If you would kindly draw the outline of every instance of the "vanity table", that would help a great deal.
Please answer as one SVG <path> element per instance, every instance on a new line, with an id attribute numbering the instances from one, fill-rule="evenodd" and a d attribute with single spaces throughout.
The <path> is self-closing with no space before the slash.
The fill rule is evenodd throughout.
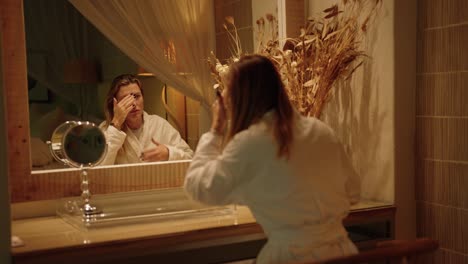
<path id="1" fill-rule="evenodd" d="M 188 199 L 182 187 L 188 161 L 170 162 L 132 166 L 133 173 L 125 173 L 125 167 L 115 166 L 111 168 L 101 167 L 94 167 L 101 160 L 106 148 L 105 144 L 93 144 L 105 142 L 103 134 L 93 123 L 69 121 L 63 124 L 54 132 L 50 145 L 52 152 L 57 160 L 76 168 L 57 173 L 46 172 L 34 174 L 34 180 L 48 184 L 56 181 L 40 179 L 57 176 L 61 180 L 69 181 L 76 180 L 76 175 L 80 175 L 80 185 L 81 195 L 50 200 L 48 214 L 19 216 L 13 213 L 12 234 L 23 241 L 24 245 L 12 248 L 13 262 L 18 264 L 33 263 L 74 263 L 78 264 L 101 263 L 222 263 L 231 261 L 255 258 L 266 241 L 262 228 L 256 222 L 248 208 L 240 206 L 213 207 L 202 205 Z M 394 238 L 394 225 L 395 207 L 390 204 L 368 201 L 363 201 L 353 207 L 352 211 L 345 220 L 345 225 L 352 240 L 362 249 L 372 247 L 376 241 Z M 113 186 L 123 186 L 132 191 L 122 192 L 103 192 L 98 186 L 104 186 L 113 190 Z M 139 187 L 143 186 L 145 190 L 134 190 L 133 185 L 120 180 L 122 177 Z M 94 153 L 97 146 L 100 154 L 93 159 L 87 153 Z M 89 190 L 96 190 L 102 194 L 91 197 Z M 30 212 L 34 205 L 25 210 L 16 210 L 13 203 L 13 211 Z M 47 194 L 57 195 L 56 191 L 46 191 Z M 74 139 L 79 145 L 66 143 Z M 91 176 L 86 170 L 93 167 Z M 68 173 L 71 178 L 59 173 Z M 63 184 L 70 187 L 73 191 L 73 185 Z M 67 188 L 55 188 L 62 191 Z"/>
<path id="2" fill-rule="evenodd" d="M 79 230 L 56 216 L 41 217 L 15 220 L 12 223 L 12 234 L 18 236 L 24 241 L 25 245 L 20 247 L 12 248 L 13 263 L 21 264 L 26 263 L 110 263 L 114 264 L 121 263 L 217 263 L 243 259 L 254 258 L 266 240 L 262 230 L 246 207 L 238 206 L 236 217 L 188 218 L 162 222 L 151 222 L 112 226 L 86 230 Z M 353 207 L 351 212 L 344 222 L 352 240 L 357 244 L 360 249 L 371 247 L 378 241 L 394 238 L 394 230 L 395 206 L 387 204 L 369 201 L 363 201 Z"/>

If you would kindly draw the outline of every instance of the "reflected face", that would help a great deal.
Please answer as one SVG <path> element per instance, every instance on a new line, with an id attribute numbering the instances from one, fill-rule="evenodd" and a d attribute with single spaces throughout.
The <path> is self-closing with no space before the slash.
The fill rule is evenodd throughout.
<path id="1" fill-rule="evenodd" d="M 126 97 L 133 95 L 134 99 L 134 103 L 135 107 L 128 114 L 125 123 L 132 129 L 137 129 L 141 126 L 143 122 L 143 118 L 144 104 L 143 96 L 139 87 L 136 83 L 132 83 L 125 86 L 121 86 L 116 96 L 117 101 L 120 101 Z"/>

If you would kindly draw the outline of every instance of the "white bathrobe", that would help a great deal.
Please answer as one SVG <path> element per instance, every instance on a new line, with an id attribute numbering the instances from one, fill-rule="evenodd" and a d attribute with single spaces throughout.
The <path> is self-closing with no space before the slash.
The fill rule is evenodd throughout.
<path id="1" fill-rule="evenodd" d="M 143 151 L 155 147 L 152 139 L 166 146 L 169 151 L 169 160 L 175 160 L 192 159 L 193 152 L 185 141 L 181 137 L 178 131 L 171 126 L 166 120 L 156 115 L 149 115 L 144 111 L 144 122 L 141 128 L 139 137 L 130 129 L 126 128 L 122 131 L 112 126 L 105 128 L 104 121 L 100 126 L 104 131 L 105 136 L 108 143 L 108 147 L 106 156 L 101 163 L 101 165 L 136 163 L 142 162 L 140 158 Z"/>
<path id="2" fill-rule="evenodd" d="M 297 114 L 296 130 L 289 160 L 277 158 L 277 145 L 273 142 L 272 131 L 273 112 L 269 112 L 257 123 L 239 133 L 221 150 L 222 136 L 209 132 L 201 137 L 192 162 L 187 171 L 185 182 L 185 189 L 192 198 L 207 204 L 218 205 L 236 203 L 248 206 L 258 222 L 263 228 L 268 238 L 268 242 L 257 257 L 257 263 L 290 263 L 306 261 L 320 260 L 332 257 L 357 253 L 357 249 L 349 239 L 347 233 L 342 224 L 342 220 L 348 213 L 351 204 L 359 201 L 360 191 L 360 181 L 342 147 L 331 129 L 318 119 L 301 117 Z"/>

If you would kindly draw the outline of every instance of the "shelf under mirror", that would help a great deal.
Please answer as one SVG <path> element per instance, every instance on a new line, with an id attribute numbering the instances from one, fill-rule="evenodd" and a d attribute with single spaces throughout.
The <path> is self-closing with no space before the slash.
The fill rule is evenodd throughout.
<path id="1" fill-rule="evenodd" d="M 189 218 L 206 218 L 217 219 L 224 221 L 232 221 L 232 225 L 237 223 L 236 205 L 220 206 L 209 206 L 198 203 L 188 198 L 184 192 L 183 188 L 169 188 L 167 189 L 156 189 L 152 190 L 98 195 L 92 196 L 93 204 L 98 209 L 98 213 L 91 215 L 84 215 L 81 209 L 83 201 L 81 197 L 64 198 L 58 200 L 56 213 L 68 223 L 77 228 L 86 230 L 96 228 L 119 225 L 133 224 L 137 224 L 145 222 L 164 222 L 176 220 L 181 220 Z"/>

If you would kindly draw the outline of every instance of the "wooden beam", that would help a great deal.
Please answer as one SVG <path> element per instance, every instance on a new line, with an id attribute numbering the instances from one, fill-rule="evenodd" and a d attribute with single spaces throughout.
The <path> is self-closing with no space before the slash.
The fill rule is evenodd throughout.
<path id="1" fill-rule="evenodd" d="M 4 94 L 6 98 L 6 116 L 8 143 L 9 183 L 12 202 L 16 202 L 28 200 L 27 192 L 29 192 L 27 183 L 31 176 L 30 139 L 28 99 L 26 55 L 23 5 L 23 1 L 13 0 L 2 0 L 0 12 L 2 32 L 3 32 L 2 45 L 3 79 L 3 84 Z"/>

